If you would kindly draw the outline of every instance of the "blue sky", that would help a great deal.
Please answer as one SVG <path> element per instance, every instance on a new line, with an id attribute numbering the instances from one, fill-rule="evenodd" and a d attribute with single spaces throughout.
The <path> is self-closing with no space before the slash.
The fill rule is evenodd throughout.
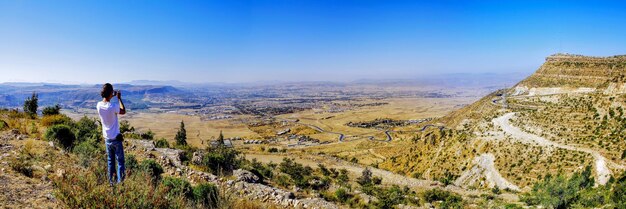
<path id="1" fill-rule="evenodd" d="M 192 82 L 245 82 L 271 80 L 290 81 L 349 81 L 363 79 L 415 78 L 435 74 L 458 73 L 490 73 L 531 72 L 537 69 L 547 55 L 562 52 L 599 56 L 626 54 L 626 3 L 615 1 L 373 1 L 364 0 L 348 1 L 333 0 L 237 1 L 233 0 L 217 1 L 85 1 L 73 0 L 43 1 L 3 0 L 0 4 L 0 82 L 15 81 L 35 81 L 81 83 L 120 82 L 134 80 L 176 80 Z"/>

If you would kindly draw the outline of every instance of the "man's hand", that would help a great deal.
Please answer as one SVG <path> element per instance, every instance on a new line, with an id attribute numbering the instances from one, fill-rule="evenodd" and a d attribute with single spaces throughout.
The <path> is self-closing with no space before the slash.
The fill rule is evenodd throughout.
<path id="1" fill-rule="evenodd" d="M 120 115 L 124 115 L 126 112 L 124 105 L 122 101 L 121 94 L 121 90 L 118 90 L 117 95 L 118 100 L 120 104 L 120 109 L 119 113 Z"/>

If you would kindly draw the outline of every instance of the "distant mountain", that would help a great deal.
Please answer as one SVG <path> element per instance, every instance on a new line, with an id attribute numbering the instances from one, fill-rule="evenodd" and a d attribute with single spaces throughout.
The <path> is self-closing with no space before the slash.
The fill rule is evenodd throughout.
<path id="1" fill-rule="evenodd" d="M 0 85 L 0 107 L 21 107 L 25 98 L 29 97 L 34 91 L 38 94 L 40 106 L 46 106 L 59 104 L 66 108 L 89 108 L 95 105 L 101 98 L 100 93 L 101 85 L 71 85 L 40 83 L 4 83 Z M 141 109 L 149 107 L 154 103 L 163 104 L 164 101 L 174 101 L 184 99 L 190 95 L 189 92 L 171 86 L 149 85 L 114 84 L 115 90 L 121 90 L 128 106 L 135 109 Z"/>

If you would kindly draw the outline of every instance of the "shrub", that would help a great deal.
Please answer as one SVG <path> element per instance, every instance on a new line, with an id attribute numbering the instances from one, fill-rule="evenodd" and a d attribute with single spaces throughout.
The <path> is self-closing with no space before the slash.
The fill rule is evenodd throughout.
<path id="1" fill-rule="evenodd" d="M 239 152 L 234 149 L 228 148 L 221 146 L 216 147 L 218 148 L 208 148 L 207 152 L 202 161 L 202 165 L 209 169 L 210 172 L 219 174 L 230 173 L 240 165 L 242 161 L 239 157 Z"/>
<path id="2" fill-rule="evenodd" d="M 302 188 L 306 188 L 309 187 L 308 181 L 310 180 L 310 176 L 313 171 L 314 170 L 310 167 L 306 166 L 306 167 L 302 166 L 302 164 L 296 163 L 293 159 L 287 158 L 283 158 L 283 160 L 279 165 L 279 167 L 280 171 L 284 173 L 289 175 L 292 180 L 294 181 L 295 185 Z"/>
<path id="3" fill-rule="evenodd" d="M 274 147 L 272 147 L 268 149 L 268 152 L 272 153 L 276 153 L 279 152 L 278 148 Z"/>
<path id="4" fill-rule="evenodd" d="M 56 114 L 58 115 L 50 115 L 42 117 L 41 122 L 42 125 L 48 127 L 55 125 L 64 124 L 69 126 L 73 126 L 73 122 L 71 118 L 70 118 L 65 115 L 61 114 Z"/>
<path id="5" fill-rule="evenodd" d="M 131 126 L 128 120 L 123 120 L 119 122 L 120 133 L 122 133 L 131 132 L 135 130 L 134 127 Z"/>
<path id="6" fill-rule="evenodd" d="M 90 118 L 86 116 L 83 116 L 79 121 L 75 123 L 74 128 L 75 126 L 76 137 L 78 141 L 93 140 L 97 142 L 101 141 L 102 135 L 101 129 L 99 125 L 98 126 L 99 122 L 96 118 Z"/>
<path id="7" fill-rule="evenodd" d="M 273 176 L 272 168 L 270 166 L 266 166 L 263 164 L 257 161 L 255 157 L 250 163 L 251 169 L 247 169 L 249 170 L 260 178 L 260 181 L 263 182 L 265 178 L 266 179 L 271 179 Z"/>
<path id="8" fill-rule="evenodd" d="M 43 116 L 57 115 L 60 114 L 60 110 L 61 108 L 58 104 L 54 106 L 45 107 L 42 111 Z"/>
<path id="9" fill-rule="evenodd" d="M 73 147 L 74 143 L 76 140 L 76 138 L 74 134 L 69 126 L 62 124 L 58 124 L 60 125 L 55 125 L 46 130 L 45 137 L 46 139 L 54 142 L 64 149 L 69 150 Z"/>
<path id="10" fill-rule="evenodd" d="M 9 127 L 8 123 L 2 120 L 0 120 L 0 131 L 4 130 L 9 128 Z"/>
<path id="11" fill-rule="evenodd" d="M 73 152 L 79 157 L 79 162 L 82 166 L 87 167 L 93 159 L 102 159 L 105 154 L 105 150 L 104 146 L 103 146 L 95 140 L 94 139 L 90 139 L 82 142 L 77 145 L 73 148 Z"/>
<path id="12" fill-rule="evenodd" d="M 167 193 L 169 197 L 176 197 L 181 196 L 186 198 L 190 198 L 193 197 L 193 191 L 191 186 L 189 182 L 185 180 L 178 178 L 170 177 L 166 177 L 162 179 L 161 184 L 168 189 Z"/>
<path id="13" fill-rule="evenodd" d="M 126 170 L 132 173 L 140 171 L 140 165 L 135 156 L 136 155 L 129 154 L 127 155 L 125 155 L 125 164 Z"/>
<path id="14" fill-rule="evenodd" d="M 283 174 L 279 174 L 274 178 L 274 182 L 279 185 L 285 188 L 287 188 L 292 184 L 289 177 Z"/>
<path id="15" fill-rule="evenodd" d="M 358 183 L 363 186 L 367 186 L 372 184 L 372 173 L 370 169 L 369 168 L 365 168 L 362 172 L 362 174 L 361 176 L 357 178 L 357 183 Z"/>
<path id="16" fill-rule="evenodd" d="M 193 187 L 193 195 L 195 200 L 204 208 L 216 208 L 219 204 L 219 194 L 218 189 L 215 185 L 208 183 L 203 183 L 201 184 L 196 185 L 198 186 Z"/>
<path id="17" fill-rule="evenodd" d="M 147 159 L 147 160 L 142 161 L 139 167 L 140 167 L 141 172 L 146 173 L 146 174 L 154 179 L 159 179 L 161 174 L 164 172 L 161 166 L 155 161 L 151 159 Z"/>
<path id="18" fill-rule="evenodd" d="M 93 166 L 88 170 L 79 169 L 61 177 L 53 177 L 54 195 L 61 207 L 66 208 L 92 208 L 96 206 L 102 208 L 186 208 L 189 202 L 183 197 L 176 197 L 168 196 L 169 189 L 162 185 L 153 183 L 150 177 L 143 173 L 139 173 L 129 176 L 124 182 L 113 187 L 109 186 L 105 175 L 99 176 L 100 173 L 104 174 L 104 171 L 97 170 L 97 167 Z"/>
<path id="19" fill-rule="evenodd" d="M 394 185 L 389 188 L 377 191 L 375 195 L 379 199 L 376 205 L 379 208 L 393 208 L 393 206 L 398 204 L 405 203 L 405 198 L 408 194 L 409 193 L 409 189 L 408 188 L 402 189 L 398 186 Z"/>
<path id="20" fill-rule="evenodd" d="M 335 191 L 335 196 L 337 200 L 343 203 L 347 201 L 350 197 L 350 195 L 344 188 L 340 188 Z"/>
<path id="21" fill-rule="evenodd" d="M 459 195 L 437 188 L 429 190 L 425 191 L 422 195 L 422 198 L 427 202 L 432 203 L 438 201 L 442 201 L 447 205 L 451 206 L 459 204 L 462 202 L 462 198 Z"/>
<path id="22" fill-rule="evenodd" d="M 180 127 L 177 133 L 176 134 L 175 139 L 176 145 L 185 145 L 187 144 L 186 139 L 187 139 L 185 126 L 183 121 L 181 121 Z"/>
<path id="23" fill-rule="evenodd" d="M 554 177 L 547 175 L 542 182 L 537 182 L 529 193 L 523 195 L 520 199 L 530 205 L 540 205 L 553 208 L 569 208 L 574 203 L 579 200 L 580 191 L 593 187 L 594 181 L 591 175 L 591 166 L 587 166 L 584 171 L 574 173 L 569 179 L 562 174 L 560 174 Z"/>
<path id="24" fill-rule="evenodd" d="M 155 147 L 160 148 L 169 148 L 170 146 L 166 139 L 165 138 L 161 138 L 161 139 L 155 141 Z"/>
<path id="25" fill-rule="evenodd" d="M 33 172 L 31 160 L 27 159 L 24 159 L 24 156 L 23 156 L 19 158 L 13 158 L 13 159 L 9 161 L 9 166 L 15 171 L 24 175 L 25 176 L 29 177 L 33 177 Z"/>
<path id="26" fill-rule="evenodd" d="M 23 108 L 24 112 L 30 115 L 33 117 L 37 115 L 38 103 L 38 96 L 36 92 L 33 92 L 31 97 L 28 97 L 24 102 Z"/>

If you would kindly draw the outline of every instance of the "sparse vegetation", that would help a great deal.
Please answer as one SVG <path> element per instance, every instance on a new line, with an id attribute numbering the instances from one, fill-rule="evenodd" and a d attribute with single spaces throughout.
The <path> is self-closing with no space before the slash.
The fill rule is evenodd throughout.
<path id="1" fill-rule="evenodd" d="M 24 102 L 23 107 L 24 112 L 28 114 L 32 117 L 36 117 L 37 116 L 38 102 L 38 94 L 35 92 L 33 92 L 31 96 L 27 98 Z"/>
<path id="2" fill-rule="evenodd" d="M 60 114 L 61 107 L 57 103 L 57 105 L 46 107 L 42 110 L 42 115 L 45 116 L 56 115 Z"/>

